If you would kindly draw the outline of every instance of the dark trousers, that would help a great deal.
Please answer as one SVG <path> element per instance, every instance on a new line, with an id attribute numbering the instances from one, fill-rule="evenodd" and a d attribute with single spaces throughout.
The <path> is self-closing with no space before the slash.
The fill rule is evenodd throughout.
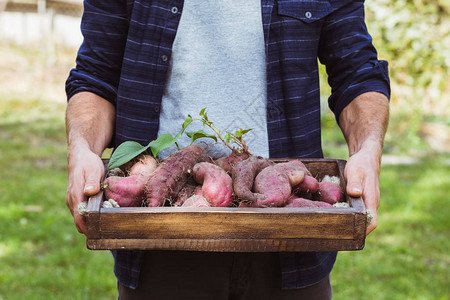
<path id="1" fill-rule="evenodd" d="M 118 283 L 119 300 L 138 300 L 142 299 L 169 300 L 187 299 L 198 300 L 247 300 L 251 299 L 260 300 L 271 299 L 282 300 L 297 299 L 318 300 L 331 299 L 332 291 L 329 276 L 317 284 L 304 288 L 292 290 L 281 290 L 281 271 L 278 253 L 229 253 L 158 251 L 152 251 L 145 259 L 141 272 L 138 289 L 132 290 Z"/>

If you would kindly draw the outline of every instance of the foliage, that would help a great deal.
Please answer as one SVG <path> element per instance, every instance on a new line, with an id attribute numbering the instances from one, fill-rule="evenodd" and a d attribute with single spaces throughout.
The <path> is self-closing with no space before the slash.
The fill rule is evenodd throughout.
<path id="1" fill-rule="evenodd" d="M 108 166 L 109 170 L 120 166 L 128 162 L 140 154 L 144 152 L 149 148 L 150 148 L 153 155 L 156 158 L 161 151 L 171 146 L 176 143 L 183 133 L 187 127 L 193 120 L 189 115 L 182 125 L 182 127 L 175 137 L 170 134 L 164 134 L 160 135 L 157 139 L 150 142 L 147 146 L 143 146 L 135 141 L 127 141 L 121 144 L 116 148 L 111 157 Z"/>
<path id="2" fill-rule="evenodd" d="M 435 108 L 439 106 L 438 100 L 449 82 L 450 56 L 450 0 L 440 0 L 429 1 L 421 0 L 402 0 L 398 1 L 374 0 L 367 3 L 367 22 L 375 44 L 379 51 L 381 58 L 386 58 L 390 64 L 390 74 L 395 86 L 409 87 L 414 92 L 407 94 L 403 91 L 394 91 L 402 96 L 413 96 L 426 113 L 440 114 L 444 112 Z M 414 98 L 401 99 L 410 103 Z M 449 107 L 443 107 L 448 111 Z"/>
<path id="3" fill-rule="evenodd" d="M 427 137 L 423 131 L 424 126 L 433 123 L 445 124 L 450 131 L 450 75 L 448 71 L 450 67 L 450 0 L 402 0 L 398 1 L 378 0 L 366 1 L 366 19 L 369 31 L 373 38 L 373 42 L 378 51 L 379 59 L 388 60 L 392 91 L 391 98 L 391 118 L 385 144 L 388 151 L 396 153 L 414 155 L 434 151 L 448 153 L 450 149 L 442 147 L 431 149 L 425 138 Z M 325 99 L 331 93 L 326 83 L 326 74 L 322 65 L 320 71 L 322 102 L 323 107 L 327 106 Z M 331 118 L 328 111 L 323 111 L 323 118 L 322 125 L 328 125 Z M 426 134 L 436 134 L 430 131 Z"/>
<path id="4" fill-rule="evenodd" d="M 107 168 L 112 169 L 118 167 L 128 162 L 140 154 L 146 151 L 150 148 L 153 155 L 156 158 L 161 151 L 175 144 L 178 146 L 177 142 L 188 126 L 190 124 L 194 121 L 201 121 L 204 126 L 208 127 L 213 131 L 215 135 L 209 134 L 202 130 L 194 132 L 186 132 L 187 136 L 192 139 L 192 143 L 196 140 L 202 138 L 209 138 L 217 142 L 218 138 L 224 145 L 233 150 L 232 143 L 239 145 L 237 151 L 250 153 L 243 137 L 243 135 L 252 129 L 240 129 L 233 133 L 227 131 L 225 136 L 222 137 L 221 131 L 209 120 L 205 107 L 199 112 L 200 119 L 195 119 L 189 114 L 184 122 L 183 121 L 182 127 L 175 137 L 170 134 L 162 134 L 157 139 L 150 142 L 146 147 L 136 142 L 132 141 L 127 141 L 119 145 L 113 152 Z"/>
<path id="5" fill-rule="evenodd" d="M 402 0 L 398 1 L 378 0 L 366 1 L 367 23 L 380 57 L 389 61 L 389 68 L 392 88 L 391 109 L 391 120 L 386 142 L 387 147 L 392 151 L 413 154 L 431 150 L 423 137 L 422 129 L 431 118 L 435 122 L 446 123 L 450 117 L 450 63 L 450 0 Z M 432 150 L 447 153 L 450 149 L 441 148 Z"/>
<path id="6" fill-rule="evenodd" d="M 209 120 L 205 107 L 199 112 L 200 119 L 194 119 L 201 121 L 205 127 L 209 127 L 213 131 L 215 135 L 211 135 L 207 134 L 202 130 L 188 134 L 188 136 L 192 138 L 192 142 L 196 139 L 201 137 L 212 138 L 217 142 L 218 139 L 226 146 L 232 150 L 236 150 L 239 152 L 245 152 L 251 154 L 245 141 L 242 136 L 247 133 L 253 129 L 244 129 L 240 128 L 234 133 L 227 131 L 223 137 L 221 130 L 215 126 L 213 122 Z M 236 149 L 230 145 L 234 144 L 239 147 Z M 189 115 L 190 119 L 192 117 Z"/>

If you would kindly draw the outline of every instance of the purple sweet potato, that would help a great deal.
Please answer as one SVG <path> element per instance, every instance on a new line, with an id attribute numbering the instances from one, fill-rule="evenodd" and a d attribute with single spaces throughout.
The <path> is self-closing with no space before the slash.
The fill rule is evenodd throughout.
<path id="1" fill-rule="evenodd" d="M 233 185 L 235 196 L 242 201 L 251 202 L 256 202 L 258 198 L 256 194 L 252 192 L 253 187 L 255 178 L 260 171 L 269 166 L 274 165 L 274 163 L 270 160 L 255 156 L 252 156 L 247 159 L 236 164 L 232 171 Z"/>
<path id="2" fill-rule="evenodd" d="M 177 195 L 188 179 L 193 167 L 198 163 L 204 161 L 209 161 L 209 157 L 205 149 L 197 145 L 191 145 L 181 149 L 163 160 L 145 184 L 145 191 L 147 199 L 147 204 L 151 207 L 162 206 L 167 199 L 174 199 Z"/>
<path id="3" fill-rule="evenodd" d="M 285 206 L 286 207 L 310 207 L 314 208 L 323 207 L 332 207 L 332 205 L 328 203 L 320 201 L 313 201 L 308 199 L 302 198 L 293 197 L 289 198 Z"/>
<path id="4" fill-rule="evenodd" d="M 232 153 L 228 156 L 225 156 L 220 158 L 215 161 L 215 163 L 227 172 L 227 173 L 232 174 L 232 170 L 235 165 L 240 162 L 249 158 L 250 156 L 248 153 L 244 152 L 240 152 L 234 149 L 233 149 Z"/>
<path id="5" fill-rule="evenodd" d="M 192 195 L 192 196 L 185 200 L 183 204 L 180 206 L 185 207 L 210 207 L 211 205 L 206 198 L 200 195 Z"/>
<path id="6" fill-rule="evenodd" d="M 153 172 L 157 167 L 157 162 L 155 158 L 153 156 L 149 155 L 140 155 L 137 160 L 135 164 L 131 166 L 129 173 L 129 175 L 142 175 L 147 177 L 145 178 L 149 178 Z"/>
<path id="7" fill-rule="evenodd" d="M 256 206 L 260 207 L 283 206 L 291 195 L 292 187 L 302 182 L 305 176 L 303 165 L 299 160 L 294 160 L 283 163 L 279 163 L 264 169 L 256 176 L 254 184 L 254 189 L 257 195 Z"/>
<path id="8" fill-rule="evenodd" d="M 106 200 L 112 199 L 116 201 L 120 207 L 142 206 L 143 202 L 146 198 L 144 190 L 146 181 L 146 179 L 144 176 L 136 175 L 126 177 L 112 176 L 106 178 L 103 184 L 105 196 Z"/>
<path id="9" fill-rule="evenodd" d="M 175 201 L 172 205 L 173 206 L 182 206 L 182 205 L 187 199 L 193 195 L 198 185 L 192 177 L 189 177 L 187 181 L 178 194 Z"/>
<path id="10" fill-rule="evenodd" d="M 337 184 L 333 182 L 325 181 L 321 181 L 319 184 L 319 190 L 320 200 L 331 204 L 334 204 L 338 202 L 342 202 L 343 198 L 343 192 L 340 186 Z"/>
<path id="11" fill-rule="evenodd" d="M 194 191 L 193 194 L 194 195 L 202 195 L 202 185 L 197 185 L 197 186 Z"/>
<path id="12" fill-rule="evenodd" d="M 232 180 L 225 170 L 218 166 L 212 163 L 206 162 L 200 162 L 195 165 L 193 169 L 193 177 L 197 183 L 202 185 L 202 196 L 205 197 L 210 204 L 215 207 L 224 207 L 228 206 L 232 203 L 233 199 L 232 195 L 233 193 Z"/>
<path id="13" fill-rule="evenodd" d="M 319 182 L 313 177 L 309 175 L 305 175 L 305 177 L 303 181 L 297 185 L 293 187 L 293 193 L 295 194 L 308 193 L 316 193 L 319 189 Z"/>
<path id="14" fill-rule="evenodd" d="M 255 202 L 240 201 L 238 205 L 239 208 L 245 208 L 252 207 L 256 207 L 255 204 Z"/>
<path id="15" fill-rule="evenodd" d="M 305 177 L 303 181 L 297 185 L 293 187 L 293 193 L 299 195 L 303 195 L 311 193 L 315 193 L 318 191 L 319 187 L 319 182 L 313 177 L 311 173 L 307 168 L 302 162 L 300 162 L 303 166 L 303 168 L 305 172 Z"/>

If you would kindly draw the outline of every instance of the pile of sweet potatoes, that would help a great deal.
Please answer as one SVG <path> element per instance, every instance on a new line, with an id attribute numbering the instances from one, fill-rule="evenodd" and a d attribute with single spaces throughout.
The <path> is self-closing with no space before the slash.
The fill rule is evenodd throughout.
<path id="1" fill-rule="evenodd" d="M 142 155 L 122 168 L 123 174 L 108 176 L 103 185 L 105 198 L 115 200 L 119 206 L 144 206 L 155 207 L 159 206 L 222 207 L 232 206 L 245 207 L 330 207 L 335 203 L 343 201 L 343 192 L 339 184 L 334 177 L 317 180 L 300 160 L 293 160 L 277 163 L 265 158 L 234 152 L 229 156 L 215 161 L 209 157 L 205 149 L 200 146 L 192 145 L 181 149 L 159 163 L 152 156 Z"/>

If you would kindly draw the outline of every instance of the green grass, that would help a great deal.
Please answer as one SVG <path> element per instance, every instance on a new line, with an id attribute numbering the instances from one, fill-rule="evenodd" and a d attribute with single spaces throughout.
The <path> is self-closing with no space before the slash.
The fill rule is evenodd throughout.
<path id="1" fill-rule="evenodd" d="M 112 257 L 108 251 L 90 251 L 86 249 L 84 236 L 77 233 L 70 214 L 65 204 L 66 174 L 66 151 L 64 127 L 64 104 L 35 100 L 2 99 L 0 110 L 0 168 L 1 172 L 0 193 L 0 300 L 29 299 L 116 299 L 116 291 Z M 450 299 L 448 272 L 450 268 L 449 195 L 449 166 L 443 161 L 449 157 L 428 157 L 416 165 L 382 166 L 381 192 L 382 202 L 379 212 L 379 227 L 367 238 L 365 250 L 340 253 L 332 277 L 335 299 Z M 343 138 L 338 129 L 331 125 L 334 121 L 332 116 L 325 116 L 323 120 L 325 153 L 327 157 L 347 158 L 347 151 Z"/>
<path id="2" fill-rule="evenodd" d="M 0 167 L 1 173 L 0 192 L 0 299 L 116 299 L 115 280 L 112 274 L 113 260 L 108 252 L 94 252 L 86 249 L 85 238 L 76 231 L 70 213 L 65 204 L 66 174 L 66 151 L 64 127 L 64 105 L 50 102 L 9 100 L 2 99 L 0 110 Z"/>
<path id="3" fill-rule="evenodd" d="M 448 271 L 450 267 L 450 254 L 448 250 L 450 245 L 450 221 L 448 217 L 450 213 L 448 198 L 450 193 L 449 174 L 448 167 L 441 158 L 427 159 L 416 165 L 383 166 L 381 177 L 381 197 L 382 201 L 379 211 L 379 226 L 366 240 L 366 245 L 364 250 L 357 252 L 344 252 L 340 254 L 333 275 L 335 299 L 450 299 L 450 287 L 448 279 Z"/>
<path id="4" fill-rule="evenodd" d="M 357 252 L 341 252 L 332 274 L 332 280 L 335 299 L 450 299 L 450 283 L 448 279 L 448 271 L 450 267 L 450 222 L 449 215 L 450 175 L 449 156 L 428 154 L 418 164 L 408 165 L 382 165 L 380 180 L 381 202 L 378 214 L 379 215 L 378 228 L 367 237 L 365 249 Z M 344 137 L 336 125 L 333 114 L 324 114 L 322 120 L 324 157 L 348 159 L 348 152 Z M 408 147 L 408 143 L 403 143 L 404 138 L 387 144 L 387 149 Z"/>

